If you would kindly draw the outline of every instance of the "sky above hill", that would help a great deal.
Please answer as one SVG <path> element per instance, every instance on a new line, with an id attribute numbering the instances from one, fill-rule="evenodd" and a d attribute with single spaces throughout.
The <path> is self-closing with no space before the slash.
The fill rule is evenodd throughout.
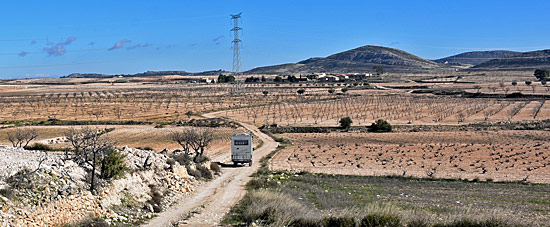
<path id="1" fill-rule="evenodd" d="M 321 57 L 365 45 L 379 45 L 401 49 L 427 59 L 435 59 L 467 51 L 501 49 L 523 51 L 550 49 L 550 14 L 546 13 L 550 6 L 550 1 L 520 1 L 494 0 L 434 1 L 430 0 L 408 1 L 387 0 L 383 1 L 326 1 L 322 0 L 234 1 L 151 1 L 147 0 L 87 1 L 22 1 L 4 1 L 0 10 L 0 78 L 43 77 L 57 77 L 75 72 L 86 73 L 127 74 L 147 71 L 168 70 L 183 70 L 192 72 L 218 69 L 231 70 L 232 62 L 230 14 L 242 13 L 242 69 L 246 70 L 260 66 L 294 62 L 312 57 Z"/>

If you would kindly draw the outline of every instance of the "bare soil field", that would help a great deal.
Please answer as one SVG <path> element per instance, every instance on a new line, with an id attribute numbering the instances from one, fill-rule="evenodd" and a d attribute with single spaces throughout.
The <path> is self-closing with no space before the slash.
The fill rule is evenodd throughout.
<path id="1" fill-rule="evenodd" d="M 234 86 L 229 84 L 199 84 L 193 85 L 187 84 L 137 83 L 116 83 L 66 84 L 70 81 L 59 84 L 52 84 L 2 85 L 0 91 L 0 121 L 12 121 L 31 120 L 35 121 L 51 119 L 82 121 L 169 121 L 193 117 L 188 114 L 193 114 L 216 111 L 226 109 L 234 109 L 283 102 L 307 102 L 312 100 L 331 98 L 325 89 L 309 89 L 312 94 L 322 91 L 323 95 L 312 97 L 303 97 L 295 95 L 298 86 L 280 87 L 273 85 L 261 85 L 255 84 L 245 85 L 246 93 L 239 95 L 229 95 Z M 268 91 L 270 95 L 263 95 L 262 91 Z"/>
<path id="2" fill-rule="evenodd" d="M 500 121 L 526 121 L 550 119 L 550 103 L 543 100 L 509 100 L 489 98 L 464 98 L 401 94 L 397 95 L 379 94 L 357 96 L 346 96 L 336 99 L 297 103 L 287 102 L 277 103 L 272 105 L 241 109 L 234 111 L 228 111 L 225 115 L 233 119 L 257 125 L 272 124 L 302 126 L 337 126 L 341 118 L 347 116 L 351 117 L 356 125 L 369 125 L 377 119 L 384 119 L 393 124 L 461 124 L 485 121 L 489 122 Z"/>
<path id="3" fill-rule="evenodd" d="M 387 175 L 464 179 L 472 179 L 503 181 L 524 181 L 542 183 L 550 183 L 550 144 L 549 140 L 550 132 L 546 131 L 466 131 L 464 132 L 427 132 L 393 133 L 378 134 L 374 133 L 345 133 L 341 132 L 312 134 L 282 134 L 281 136 L 289 138 L 294 144 L 277 153 L 272 160 L 270 164 L 271 169 L 278 170 L 305 171 L 319 173 L 358 175 L 372 175 L 376 176 Z"/>
<path id="4" fill-rule="evenodd" d="M 172 149 L 181 149 L 181 147 L 170 139 L 170 133 L 175 130 L 182 130 L 190 127 L 172 127 L 168 126 L 164 128 L 156 128 L 151 125 L 100 125 L 96 126 L 89 126 L 93 128 L 104 129 L 115 129 L 105 135 L 112 140 L 116 141 L 118 147 L 126 146 L 136 148 L 151 148 L 159 153 L 165 148 Z M 65 141 L 64 136 L 65 132 L 71 127 L 82 127 L 80 126 L 29 126 L 23 128 L 34 128 L 38 133 L 38 137 L 29 144 L 30 145 L 37 142 L 46 144 L 55 149 L 62 150 L 71 146 Z M 247 132 L 245 129 L 222 128 L 214 128 L 214 141 L 205 152 L 206 155 L 213 158 L 224 158 L 229 157 L 230 143 L 230 138 L 232 134 Z M 7 137 L 7 133 L 15 130 L 15 128 L 6 128 L 0 130 L 0 144 L 5 145 L 11 145 Z"/>

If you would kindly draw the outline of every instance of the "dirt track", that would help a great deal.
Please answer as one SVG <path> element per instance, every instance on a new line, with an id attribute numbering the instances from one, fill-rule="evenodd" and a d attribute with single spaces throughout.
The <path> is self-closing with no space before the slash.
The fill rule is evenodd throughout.
<path id="1" fill-rule="evenodd" d="M 264 141 L 263 146 L 254 151 L 253 163 L 252 167 L 225 167 L 221 176 L 195 189 L 195 193 L 178 204 L 159 214 L 144 226 L 149 226 L 153 227 L 160 226 L 171 226 L 172 223 L 185 219 L 184 224 L 195 226 L 213 226 L 218 224 L 233 205 L 237 203 L 246 193 L 244 186 L 250 179 L 250 175 L 256 171 L 259 167 L 259 162 L 261 158 L 276 148 L 279 144 L 252 125 L 240 123 L 247 129 L 253 132 L 255 136 Z M 216 113 L 205 114 L 206 117 L 213 117 Z"/>

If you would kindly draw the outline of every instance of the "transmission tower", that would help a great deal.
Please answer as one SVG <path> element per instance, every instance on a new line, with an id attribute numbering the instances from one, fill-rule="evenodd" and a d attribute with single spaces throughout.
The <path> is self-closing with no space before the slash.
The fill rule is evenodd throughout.
<path id="1" fill-rule="evenodd" d="M 240 45 L 241 41 L 242 42 L 239 38 L 239 33 L 242 29 L 239 25 L 239 21 L 241 18 L 241 14 L 243 13 L 238 13 L 240 14 L 230 15 L 233 23 L 233 28 L 229 31 L 232 31 L 234 39 L 232 40 L 233 58 L 233 65 L 232 70 L 234 73 L 237 81 L 236 88 L 236 92 L 238 93 L 242 93 L 241 89 L 243 86 L 242 81 L 237 78 L 240 73 L 241 69 Z"/>

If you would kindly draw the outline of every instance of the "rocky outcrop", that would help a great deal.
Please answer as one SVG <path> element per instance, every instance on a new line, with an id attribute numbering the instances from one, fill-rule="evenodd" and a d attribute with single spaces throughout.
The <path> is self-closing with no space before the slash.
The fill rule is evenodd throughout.
<path id="1" fill-rule="evenodd" d="M 118 152 L 126 155 L 125 160 L 128 170 L 124 177 L 107 182 L 103 182 L 103 186 L 94 195 L 88 191 L 88 184 L 86 180 L 86 171 L 70 160 L 63 160 L 62 154 L 48 154 L 46 160 L 42 152 L 3 146 L 0 150 L 0 187 L 2 194 L 0 198 L 0 226 L 61 226 L 66 224 L 75 223 L 90 216 L 105 218 L 108 223 L 135 224 L 135 221 L 144 220 L 152 217 L 154 212 L 170 206 L 171 201 L 177 201 L 169 198 L 180 198 L 190 193 L 198 182 L 193 177 L 189 176 L 185 167 L 173 162 L 168 162 L 169 158 L 164 154 L 125 147 Z M 151 203 L 153 191 L 160 192 L 165 199 L 161 204 Z"/>

